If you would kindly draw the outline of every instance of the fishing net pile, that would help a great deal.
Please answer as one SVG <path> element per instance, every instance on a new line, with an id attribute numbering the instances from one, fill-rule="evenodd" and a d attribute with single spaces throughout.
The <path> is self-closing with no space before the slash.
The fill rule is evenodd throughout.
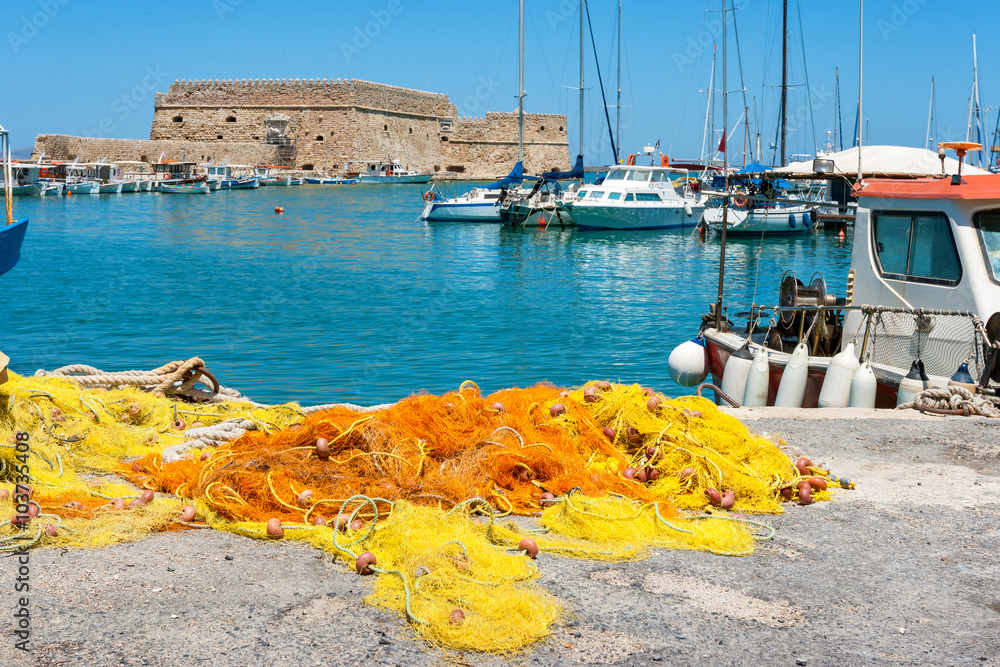
<path id="1" fill-rule="evenodd" d="M 342 405 L 307 413 L 296 405 L 264 407 L 242 400 L 190 403 L 134 388 L 84 389 L 68 378 L 16 378 L 0 388 L 0 480 L 0 512 L 9 517 L 24 509 L 37 516 L 18 515 L 34 545 L 96 547 L 140 538 L 155 531 L 204 526 L 257 538 L 303 540 L 332 554 L 363 574 L 378 573 L 368 602 L 404 614 L 423 638 L 446 648 L 512 652 L 546 636 L 565 611 L 538 583 L 537 553 L 615 561 L 644 558 L 651 548 L 693 549 L 727 555 L 748 555 L 770 529 L 746 515 L 782 512 L 782 502 L 827 500 L 835 477 L 805 459 L 791 460 L 772 440 L 756 436 L 704 398 L 667 399 L 645 387 L 596 382 L 572 391 L 544 385 L 483 395 L 473 382 L 443 396 L 417 395 L 370 413 Z M 0 528 L 0 549 L 13 549 L 21 527 L 8 520 Z M 15 505 L 16 481 L 31 482 L 31 503 Z M 236 437 L 191 438 L 211 427 Z"/>

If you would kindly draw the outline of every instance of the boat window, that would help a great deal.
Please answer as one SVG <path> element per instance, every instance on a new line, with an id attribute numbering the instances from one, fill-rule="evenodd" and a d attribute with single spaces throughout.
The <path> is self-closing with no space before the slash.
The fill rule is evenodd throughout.
<path id="1" fill-rule="evenodd" d="M 624 202 L 629 202 L 634 201 L 634 197 L 633 193 L 627 193 Z"/>
<path id="2" fill-rule="evenodd" d="M 635 194 L 637 201 L 656 202 L 660 202 L 661 200 L 660 196 L 656 193 L 640 193 Z"/>
<path id="3" fill-rule="evenodd" d="M 590 193 L 590 198 L 598 199 L 603 197 L 605 191 L 595 190 Z"/>
<path id="4" fill-rule="evenodd" d="M 979 212 L 974 218 L 974 224 L 978 231 L 986 263 L 993 281 L 1000 283 L 1000 210 Z"/>
<path id="5" fill-rule="evenodd" d="M 649 180 L 650 172 L 646 172 L 637 170 L 629 173 L 629 180 L 641 182 L 645 182 Z"/>
<path id="6" fill-rule="evenodd" d="M 621 193 L 617 192 L 612 192 L 608 194 L 608 199 L 613 200 L 619 200 L 621 197 Z"/>
<path id="7" fill-rule="evenodd" d="M 622 170 L 611 170 L 604 179 L 605 181 L 614 180 L 624 180 L 626 172 Z"/>
<path id="8" fill-rule="evenodd" d="M 941 212 L 905 212 L 899 211 L 877 212 L 872 211 L 872 224 L 874 243 L 880 269 L 884 277 L 905 281 L 947 285 L 955 285 L 961 280 L 961 265 L 948 217 Z"/>

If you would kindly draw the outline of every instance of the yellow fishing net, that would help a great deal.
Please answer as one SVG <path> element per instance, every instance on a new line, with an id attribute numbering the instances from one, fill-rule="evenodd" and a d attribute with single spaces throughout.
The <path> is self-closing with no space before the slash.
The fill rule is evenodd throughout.
<path id="1" fill-rule="evenodd" d="M 835 478 L 806 460 L 792 461 L 770 439 L 757 437 L 706 399 L 670 399 L 640 386 L 593 382 L 573 392 L 546 385 L 482 395 L 472 382 L 441 396 L 417 395 L 382 410 L 362 413 L 342 406 L 306 414 L 294 404 L 264 408 L 247 402 L 187 403 L 134 389 L 84 390 L 70 379 L 12 377 L 0 394 L 0 516 L 23 521 L 32 546 L 98 547 L 141 538 L 156 531 L 206 526 L 259 539 L 301 539 L 377 576 L 367 602 L 405 615 L 420 636 L 441 647 L 510 653 L 546 636 L 564 610 L 539 584 L 533 553 L 616 561 L 645 558 L 651 548 L 694 549 L 725 555 L 746 555 L 771 534 L 767 527 L 738 513 L 780 513 L 782 502 L 826 500 Z M 229 423 L 247 419 L 252 429 L 230 442 L 199 443 L 178 460 L 164 461 L 164 449 L 186 442 L 185 429 Z M 0 551 L 16 548 L 21 529 L 10 520 L 0 523 Z M 32 485 L 30 503 L 14 503 L 18 480 Z M 538 520 L 513 520 L 511 515 L 538 516 Z"/>

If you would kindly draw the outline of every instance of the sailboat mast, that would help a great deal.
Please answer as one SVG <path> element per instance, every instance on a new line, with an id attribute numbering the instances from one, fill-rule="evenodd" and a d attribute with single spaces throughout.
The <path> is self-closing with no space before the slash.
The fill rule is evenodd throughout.
<path id="1" fill-rule="evenodd" d="M 621 143 L 620 137 L 621 125 L 621 63 L 622 41 L 622 21 L 621 0 L 618 1 L 618 41 L 617 64 L 617 90 L 616 113 L 616 143 L 620 149 Z"/>
<path id="2" fill-rule="evenodd" d="M 715 45 L 713 43 L 713 54 L 710 78 L 708 89 L 708 99 L 706 107 L 706 113 L 702 147 L 701 152 L 701 159 L 707 160 L 709 156 L 706 151 L 708 133 L 709 131 L 713 97 L 714 97 L 714 82 L 716 59 Z"/>
<path id="3" fill-rule="evenodd" d="M 586 0 L 581 0 L 580 7 L 580 69 L 579 112 L 579 121 L 580 125 L 579 134 L 579 153 L 582 157 L 584 151 L 584 75 L 585 61 L 584 38 L 584 26 L 585 4 Z"/>
<path id="4" fill-rule="evenodd" d="M 858 152 L 857 184 L 861 184 L 863 180 L 862 162 L 863 146 L 861 128 L 862 109 L 863 89 L 863 0 L 859 0 L 859 81 L 858 104 L 858 119 L 856 125 Z"/>
<path id="5" fill-rule="evenodd" d="M 934 98 L 935 81 L 933 76 L 932 78 L 929 106 L 927 129 L 925 143 L 925 148 L 930 149 L 932 140 L 931 132 L 933 120 Z"/>
<path id="6" fill-rule="evenodd" d="M 724 177 L 723 206 L 720 243 L 720 262 L 718 288 L 716 307 L 716 330 L 725 331 L 726 319 L 723 314 L 723 300 L 725 265 L 725 253 L 728 223 L 729 195 L 729 178 L 728 145 L 723 145 L 723 171 Z M 728 90 L 726 52 L 727 44 L 727 0 L 722 0 L 723 26 L 722 76 L 723 114 L 723 134 L 724 138 L 728 125 Z"/>
<path id="7" fill-rule="evenodd" d="M 523 136 L 524 114 L 524 9 L 524 0 L 520 0 L 519 5 L 519 55 L 518 59 L 519 73 L 519 81 L 518 88 L 519 92 L 518 119 L 518 162 L 523 162 Z"/>
<path id="8" fill-rule="evenodd" d="M 836 152 L 839 150 L 837 145 L 838 135 L 839 113 L 840 106 L 839 93 L 839 68 L 835 68 L 835 99 L 834 110 L 835 114 L 833 136 L 833 151 Z"/>
<path id="9" fill-rule="evenodd" d="M 782 30 L 783 34 L 782 49 L 782 74 L 780 119 L 781 117 L 780 142 L 780 166 L 785 166 L 786 162 L 787 115 L 788 57 L 787 3 L 787 0 L 783 0 L 783 17 Z"/>

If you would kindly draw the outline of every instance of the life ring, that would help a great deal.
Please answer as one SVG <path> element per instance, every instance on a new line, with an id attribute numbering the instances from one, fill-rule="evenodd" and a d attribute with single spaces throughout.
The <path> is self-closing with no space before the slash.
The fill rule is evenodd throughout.
<path id="1" fill-rule="evenodd" d="M 738 208 L 745 208 L 749 202 L 748 198 L 744 197 L 736 197 L 733 201 L 734 206 Z"/>
<path id="2" fill-rule="evenodd" d="M 636 163 L 636 155 L 634 154 L 629 154 L 627 158 L 626 165 L 629 166 L 634 166 Z"/>
<path id="3" fill-rule="evenodd" d="M 425 201 L 428 202 L 434 201 L 436 198 L 435 194 L 433 191 L 429 191 L 425 193 L 424 198 Z"/>
<path id="4" fill-rule="evenodd" d="M 47 178 L 50 174 L 48 169 L 46 168 L 41 168 L 39 172 L 39 177 L 43 178 Z"/>
<path id="5" fill-rule="evenodd" d="M 670 165 L 669 156 L 667 155 L 661 155 L 661 167 L 669 167 Z"/>

